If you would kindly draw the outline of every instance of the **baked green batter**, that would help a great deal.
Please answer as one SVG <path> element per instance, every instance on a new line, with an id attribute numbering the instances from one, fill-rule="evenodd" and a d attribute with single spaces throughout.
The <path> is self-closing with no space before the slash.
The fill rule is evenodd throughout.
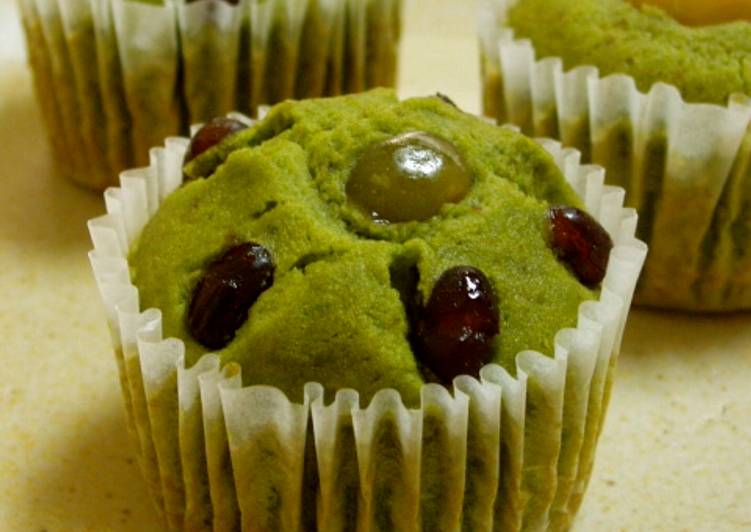
<path id="1" fill-rule="evenodd" d="M 276 269 L 273 285 L 255 302 L 233 341 L 218 352 L 224 362 L 236 361 L 242 365 L 244 384 L 273 384 L 298 401 L 306 381 L 319 381 L 330 391 L 346 387 L 358 389 L 366 401 L 380 388 L 391 387 L 400 391 L 408 404 L 417 404 L 424 379 L 407 341 L 408 322 L 398 287 L 411 266 L 419 270 L 419 290 L 426 300 L 438 276 L 453 266 L 466 265 L 481 269 L 494 287 L 500 313 L 500 332 L 493 345 L 493 360 L 514 373 L 514 354 L 528 348 L 552 355 L 554 334 L 561 328 L 575 326 L 579 303 L 596 295 L 576 280 L 548 247 L 545 215 L 550 204 L 580 205 L 578 200 L 547 153 L 531 140 L 515 132 L 493 126 L 434 97 L 397 101 L 392 91 L 376 90 L 362 95 L 278 104 L 261 123 L 228 139 L 187 166 L 185 172 L 194 179 L 168 197 L 144 230 L 130 257 L 133 280 L 140 291 L 141 308 L 157 307 L 162 310 L 164 334 L 185 340 L 189 364 L 194 362 L 207 350 L 193 340 L 185 324 L 193 289 L 209 263 L 234 244 L 252 241 L 261 244 L 273 254 Z M 377 224 L 348 200 L 345 188 L 351 171 L 364 151 L 374 145 L 410 131 L 424 131 L 453 145 L 473 177 L 473 185 L 461 202 L 445 204 L 438 215 L 421 222 Z"/>
<path id="2" fill-rule="evenodd" d="M 509 23 L 518 38 L 530 38 L 539 57 L 560 56 L 566 70 L 581 65 L 596 65 L 603 76 L 614 73 L 623 73 L 634 77 L 640 90 L 646 93 L 654 83 L 665 82 L 677 86 L 686 100 L 695 103 L 712 103 L 724 105 L 733 92 L 751 94 L 751 24 L 744 21 L 701 27 L 693 27 L 682 25 L 659 9 L 649 6 L 636 7 L 625 0 L 520 0 L 509 12 Z"/>

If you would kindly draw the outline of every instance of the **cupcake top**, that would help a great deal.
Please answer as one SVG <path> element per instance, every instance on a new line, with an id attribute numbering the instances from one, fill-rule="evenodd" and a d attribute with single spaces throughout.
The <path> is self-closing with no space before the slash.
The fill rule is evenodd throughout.
<path id="1" fill-rule="evenodd" d="M 715 0 L 711 2 L 704 0 L 629 0 L 635 5 L 649 5 L 661 8 L 672 17 L 684 24 L 699 26 L 742 20 L 751 21 L 751 4 L 746 0 Z"/>
<path id="2" fill-rule="evenodd" d="M 216 351 L 224 362 L 235 361 L 242 365 L 244 384 L 272 384 L 299 401 L 305 382 L 318 381 L 329 391 L 353 387 L 367 399 L 381 388 L 397 388 L 407 404 L 417 404 L 421 385 L 429 380 L 448 384 L 456 374 L 475 374 L 484 363 L 497 362 L 513 373 L 515 354 L 529 348 L 551 355 L 556 331 L 576 324 L 579 303 L 595 297 L 612 244 L 602 228 L 578 208 L 579 202 L 550 157 L 537 144 L 518 133 L 490 125 L 435 96 L 398 102 L 391 91 L 377 90 L 362 95 L 279 104 L 261 121 L 202 154 L 185 167 L 187 183 L 167 198 L 142 233 L 129 258 L 133 282 L 140 289 L 141 305 L 162 310 L 164 333 L 184 340 L 190 365 L 208 351 Z"/>
<path id="3" fill-rule="evenodd" d="M 603 75 L 622 73 L 633 77 L 641 91 L 646 92 L 655 82 L 665 82 L 676 86 L 687 102 L 725 104 L 732 93 L 751 94 L 751 23 L 744 20 L 698 27 L 684 24 L 678 20 L 692 20 L 690 6 L 674 12 L 672 16 L 652 5 L 649 0 L 632 3 L 622 0 L 519 0 L 508 13 L 508 22 L 514 29 L 517 37 L 531 39 L 539 56 L 561 56 L 566 70 L 581 65 L 595 65 Z"/>

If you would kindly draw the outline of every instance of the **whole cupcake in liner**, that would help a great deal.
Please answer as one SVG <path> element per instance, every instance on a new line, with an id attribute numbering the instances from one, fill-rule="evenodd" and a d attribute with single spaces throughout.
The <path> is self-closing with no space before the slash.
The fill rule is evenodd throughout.
<path id="1" fill-rule="evenodd" d="M 117 183 L 113 177 L 126 168 L 146 165 L 148 149 L 170 135 L 187 134 L 187 126 L 237 109 L 249 113 L 260 104 L 277 102 L 285 99 L 333 95 L 395 84 L 401 0 L 19 0 L 34 80 L 57 172 L 78 183 L 98 190 Z"/>
<path id="2" fill-rule="evenodd" d="M 436 530 L 464 528 L 474 530 L 567 529 L 577 511 L 591 473 L 597 439 L 601 432 L 630 302 L 647 248 L 635 238 L 636 211 L 623 207 L 624 190 L 604 184 L 604 170 L 579 164 L 579 154 L 552 141 L 540 141 L 587 209 L 609 233 L 614 244 L 597 298 L 581 303 L 575 328 L 560 329 L 554 337 L 550 354 L 522 350 L 506 369 L 492 363 L 482 368 L 479 379 L 464 375 L 454 379 L 451 389 L 434 383 L 420 386 L 418 404 L 409 409 L 396 390 L 377 390 L 367 405 L 355 390 L 342 390 L 326 398 L 322 384 L 309 383 L 298 393 L 300 401 L 290 401 L 281 389 L 270 386 L 245 386 L 238 363 L 222 364 L 219 354 L 206 354 L 188 368 L 185 342 L 162 336 L 162 310 L 141 308 L 138 289 L 131 283 L 129 252 L 166 197 L 182 185 L 187 138 L 168 138 L 164 146 L 150 150 L 150 167 L 122 172 L 119 186 L 104 193 L 108 214 L 88 222 L 94 246 L 90 258 L 105 308 L 120 372 L 123 395 L 145 477 L 155 501 L 171 530 L 344 530 Z"/>
<path id="3" fill-rule="evenodd" d="M 746 96 L 734 93 L 723 107 L 713 102 L 693 103 L 704 94 L 720 99 L 721 88 L 711 91 L 712 78 L 703 78 L 705 85 L 687 89 L 691 96 L 685 96 L 674 86 L 657 82 L 646 92 L 638 90 L 645 82 L 620 73 L 602 77 L 597 68 L 584 64 L 565 70 L 562 57 L 541 56 L 531 39 L 516 39 L 508 14 L 517 1 L 484 1 L 480 19 L 484 113 L 519 126 L 527 134 L 551 137 L 581 151 L 583 160 L 606 167 L 609 183 L 626 188 L 628 205 L 637 208 L 641 222 L 636 235 L 650 245 L 650 254 L 635 295 L 637 304 L 694 311 L 729 311 L 751 308 L 751 231 L 751 174 L 749 170 L 751 104 Z"/>

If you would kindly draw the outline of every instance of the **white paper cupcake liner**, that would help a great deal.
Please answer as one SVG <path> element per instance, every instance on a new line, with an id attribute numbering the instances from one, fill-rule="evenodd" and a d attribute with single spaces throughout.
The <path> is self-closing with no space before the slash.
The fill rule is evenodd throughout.
<path id="1" fill-rule="evenodd" d="M 36 87 L 58 172 L 83 185 L 100 189 L 115 184 L 112 177 L 125 168 L 148 164 L 145 155 L 151 146 L 160 144 L 164 138 L 187 131 L 187 126 L 238 109 L 247 113 L 261 105 L 291 98 L 314 97 L 358 91 L 374 86 L 395 85 L 400 0 L 240 0 L 235 6 L 223 0 L 164 0 L 163 6 L 131 0 L 19 0 Z"/>
<path id="2" fill-rule="evenodd" d="M 164 198 L 182 183 L 182 161 L 189 139 L 169 138 L 163 147 L 150 150 L 150 166 L 121 173 L 121 186 L 105 191 L 107 214 L 88 222 L 94 249 L 89 255 L 105 309 L 118 364 L 129 422 L 134 433 L 145 478 L 170 530 L 312 530 L 461 530 L 565 529 L 571 524 L 588 482 L 631 299 L 647 248 L 635 238 L 636 212 L 623 206 L 624 190 L 604 185 L 603 169 L 579 164 L 579 153 L 552 141 L 541 141 L 592 213 L 610 233 L 615 243 L 599 298 L 580 306 L 577 328 L 559 330 L 551 357 L 530 350 L 517 354 L 515 378 L 497 364 L 484 367 L 479 380 L 466 376 L 455 379 L 452 391 L 435 384 L 424 385 L 419 409 L 407 409 L 396 391 L 380 390 L 368 405 L 361 405 L 356 391 L 342 390 L 325 400 L 321 384 L 306 384 L 303 403 L 291 403 L 280 390 L 269 386 L 243 387 L 239 366 L 233 363 L 222 367 L 218 355 L 208 354 L 186 369 L 183 341 L 162 338 L 160 310 L 139 308 L 138 288 L 129 283 L 128 249 Z"/>
<path id="3" fill-rule="evenodd" d="M 624 75 L 599 76 L 597 68 L 583 65 L 564 73 L 561 58 L 553 57 L 537 60 L 533 43 L 526 39 L 516 40 L 512 29 L 505 26 L 507 11 L 517 0 L 483 0 L 480 18 L 480 32 L 485 112 L 499 120 L 517 124 L 526 134 L 556 138 L 581 151 L 583 160 L 607 167 L 609 183 L 626 188 L 629 205 L 637 209 L 641 220 L 638 236 L 650 245 L 650 253 L 637 291 L 636 302 L 646 305 L 700 311 L 724 311 L 751 308 L 751 128 L 751 101 L 740 94 L 731 98 L 727 106 L 685 103 L 676 87 L 657 83 L 647 94 L 637 91 L 635 79 Z"/>

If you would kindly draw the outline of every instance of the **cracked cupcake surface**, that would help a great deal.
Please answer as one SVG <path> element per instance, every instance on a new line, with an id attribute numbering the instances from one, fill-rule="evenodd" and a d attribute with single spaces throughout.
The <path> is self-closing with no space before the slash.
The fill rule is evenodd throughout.
<path id="1" fill-rule="evenodd" d="M 422 365 L 415 351 L 415 309 L 427 304 L 441 275 L 458 267 L 480 272 L 493 294 L 486 307 L 497 313 L 497 327 L 487 328 L 488 362 L 496 362 L 514 373 L 514 356 L 529 348 L 551 355 L 555 332 L 575 325 L 580 302 L 595 298 L 597 288 L 586 288 L 551 247 L 549 212 L 554 205 L 582 206 L 544 149 L 520 134 L 493 126 L 434 97 L 397 101 L 391 91 L 377 90 L 362 95 L 279 104 L 262 121 L 202 154 L 184 168 L 190 181 L 167 198 L 142 233 L 130 256 L 132 278 L 140 293 L 142 307 L 161 309 L 165 334 L 185 341 L 189 365 L 210 350 L 190 333 L 188 314 L 197 289 L 210 267 L 234 249 L 253 249 L 266 262 L 273 260 L 273 281 L 268 274 L 240 325 L 224 346 L 216 350 L 223 362 L 235 361 L 242 366 L 244 384 L 270 384 L 283 390 L 292 400 L 301 400 L 304 383 L 317 380 L 329 391 L 354 387 L 367 401 L 379 388 L 398 389 L 407 404 L 417 404 L 422 383 L 436 380 L 436 372 Z M 374 219 L 347 195 L 347 184 L 357 163 L 374 147 L 416 131 L 452 146 L 471 178 L 470 186 L 458 196 L 447 196 L 434 215 L 390 223 Z M 236 259 L 253 264 L 256 257 Z"/>

